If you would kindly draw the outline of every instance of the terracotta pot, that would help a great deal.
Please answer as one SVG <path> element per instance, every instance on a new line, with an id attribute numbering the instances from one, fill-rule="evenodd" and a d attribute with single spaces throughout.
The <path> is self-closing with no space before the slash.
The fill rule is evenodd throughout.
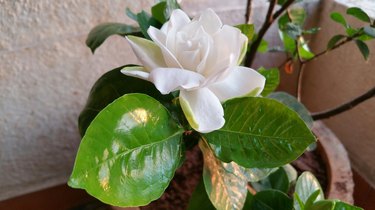
<path id="1" fill-rule="evenodd" d="M 318 149 L 325 163 L 328 177 L 328 184 L 326 192 L 326 196 L 331 199 L 339 199 L 345 202 L 352 204 L 354 203 L 353 196 L 354 186 L 354 182 L 352 176 L 352 172 L 349 158 L 346 150 L 340 141 L 336 136 L 324 123 L 320 121 L 315 121 L 313 127 L 313 133 L 317 136 L 319 144 L 318 145 Z"/>

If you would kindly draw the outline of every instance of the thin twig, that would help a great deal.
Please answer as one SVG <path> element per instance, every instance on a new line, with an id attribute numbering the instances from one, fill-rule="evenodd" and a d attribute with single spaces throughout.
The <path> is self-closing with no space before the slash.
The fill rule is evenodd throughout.
<path id="1" fill-rule="evenodd" d="M 327 53 L 344 45 L 345 44 L 350 42 L 354 40 L 361 35 L 363 34 L 359 33 L 358 34 L 350 37 L 348 37 L 344 40 L 335 45 L 331 48 L 329 49 L 327 49 L 319 53 L 315 54 L 315 56 L 309 59 L 303 61 L 302 63 L 307 63 L 318 58 L 319 57 L 326 54 Z"/>
<path id="2" fill-rule="evenodd" d="M 283 4 L 283 6 L 272 15 L 274 8 L 277 3 L 277 0 L 271 0 L 270 3 L 266 17 L 265 21 L 262 26 L 258 33 L 258 35 L 254 42 L 251 45 L 249 52 L 245 61 L 245 66 L 251 67 L 255 58 L 256 53 L 259 46 L 264 36 L 274 21 L 296 0 L 289 0 Z"/>
<path id="3" fill-rule="evenodd" d="M 250 20 L 251 13 L 252 7 L 252 0 L 247 0 L 247 4 L 246 8 L 245 19 L 246 22 L 244 23 L 248 24 Z"/>
<path id="4" fill-rule="evenodd" d="M 322 112 L 314 113 L 311 115 L 314 120 L 319 120 L 328 118 L 334 116 L 343 112 L 349 110 L 363 102 L 375 96 L 375 87 L 372 88 L 372 89 L 348 102 L 338 106 L 332 109 L 327 110 Z"/>
<path id="5" fill-rule="evenodd" d="M 303 77 L 305 66 L 305 64 L 304 63 L 300 63 L 300 65 L 298 73 L 298 78 L 297 82 L 298 80 L 297 87 L 297 99 L 300 103 L 301 102 L 302 90 Z"/>

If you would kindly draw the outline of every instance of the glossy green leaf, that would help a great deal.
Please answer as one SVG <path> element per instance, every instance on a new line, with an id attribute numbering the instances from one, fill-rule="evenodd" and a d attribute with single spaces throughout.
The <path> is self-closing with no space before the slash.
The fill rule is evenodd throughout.
<path id="1" fill-rule="evenodd" d="M 247 199 L 250 201 L 247 201 L 245 206 L 244 206 L 243 210 L 291 210 L 293 207 L 293 201 L 286 194 L 276 190 L 266 190 L 256 193 L 251 199 Z"/>
<path id="2" fill-rule="evenodd" d="M 254 24 L 239 24 L 241 25 L 236 25 L 235 27 L 241 30 L 242 33 L 247 37 L 249 41 L 253 40 L 255 33 L 255 28 Z"/>
<path id="3" fill-rule="evenodd" d="M 285 14 L 281 16 L 278 20 L 278 24 L 279 30 L 284 31 L 287 24 L 288 22 L 289 24 L 290 20 L 287 13 L 285 13 Z"/>
<path id="4" fill-rule="evenodd" d="M 357 46 L 364 58 L 366 60 L 368 59 L 370 52 L 368 47 L 366 43 L 360 40 L 355 40 L 355 42 Z"/>
<path id="5" fill-rule="evenodd" d="M 276 100 L 284 104 L 297 113 L 300 117 L 305 122 L 307 126 L 311 128 L 313 124 L 313 120 L 309 112 L 303 104 L 298 101 L 295 97 L 285 92 L 273 92 L 275 93 L 271 93 L 268 97 Z"/>
<path id="6" fill-rule="evenodd" d="M 257 182 L 269 176 L 269 175 L 277 170 L 277 168 L 246 168 L 239 165 L 234 162 L 226 163 L 222 162 L 222 165 L 225 170 L 229 173 L 233 174 L 240 178 L 240 179 L 245 180 L 248 182 Z"/>
<path id="7" fill-rule="evenodd" d="M 367 34 L 367 35 L 373 37 L 371 38 L 375 38 L 375 28 L 373 27 L 368 26 L 364 27 L 364 33 Z"/>
<path id="8" fill-rule="evenodd" d="M 189 204 L 187 210 L 196 210 L 200 209 L 205 210 L 216 210 L 216 209 L 212 204 L 207 194 L 204 184 L 203 179 L 198 183 L 198 184 L 193 193 L 189 201 Z"/>
<path id="9" fill-rule="evenodd" d="M 263 179 L 256 183 L 252 183 L 253 188 L 257 191 L 261 191 L 273 189 L 274 190 L 278 190 L 282 192 L 287 193 L 289 189 L 289 180 L 288 176 L 285 171 L 282 167 L 280 167 L 274 172 L 270 174 L 267 178 Z"/>
<path id="10" fill-rule="evenodd" d="M 315 191 L 319 190 L 320 192 L 318 196 L 317 196 L 315 200 L 319 201 L 324 199 L 324 195 L 320 185 L 318 181 L 312 173 L 308 172 L 303 172 L 297 180 L 295 188 L 295 194 L 297 194 L 302 203 L 305 204 L 309 198 Z M 296 210 L 300 210 L 301 209 L 300 205 L 296 199 L 294 202 L 294 207 Z"/>
<path id="11" fill-rule="evenodd" d="M 307 210 L 363 210 L 362 208 L 356 207 L 346 203 L 342 202 L 338 200 L 324 200 L 314 203 L 311 207 L 304 209 Z"/>
<path id="12" fill-rule="evenodd" d="M 206 191 L 212 203 L 216 209 L 221 210 L 227 210 L 242 209 L 246 198 L 247 192 L 247 181 L 225 170 L 223 166 L 221 161 L 216 158 L 208 144 L 203 140 L 199 142 L 199 146 L 203 154 L 204 159 L 203 178 Z"/>
<path id="13" fill-rule="evenodd" d="M 296 7 L 288 10 L 288 14 L 291 21 L 295 24 L 301 26 L 303 26 L 305 22 L 307 15 L 305 9 L 302 7 Z"/>
<path id="14" fill-rule="evenodd" d="M 151 39 L 148 34 L 147 31 L 150 26 L 153 26 L 157 28 L 160 28 L 162 24 L 154 18 L 149 15 L 149 14 L 144 11 L 143 11 L 137 14 L 137 20 L 140 27 L 142 33 L 146 39 Z"/>
<path id="15" fill-rule="evenodd" d="M 117 206 L 142 206 L 160 197 L 170 182 L 180 161 L 181 155 L 181 142 L 183 130 L 177 126 L 167 110 L 157 101 L 149 96 L 142 94 L 127 94 L 117 99 L 99 113 L 88 128 L 83 138 L 78 151 L 73 171 L 68 184 L 74 188 L 81 188 L 105 203 Z"/>
<path id="16" fill-rule="evenodd" d="M 116 99 L 127 93 L 143 93 L 148 95 L 158 100 L 165 106 L 170 108 L 172 101 L 174 97 L 170 94 L 166 95 L 162 95 L 155 87 L 152 83 L 144 80 L 133 77 L 126 76 L 120 72 L 125 66 L 123 66 L 112 70 L 106 73 L 99 78 L 93 86 L 91 90 L 86 104 L 79 116 L 78 125 L 81 136 L 84 135 L 87 128 L 98 113 L 109 104 L 113 102 Z"/>
<path id="17" fill-rule="evenodd" d="M 289 184 L 291 185 L 296 182 L 297 177 L 298 175 L 296 169 L 290 164 L 286 164 L 288 165 L 284 165 L 283 168 L 288 178 Z"/>
<path id="18" fill-rule="evenodd" d="M 338 34 L 340 35 L 336 35 L 332 37 L 329 41 L 327 45 L 327 49 L 332 49 L 337 43 L 347 37 L 343 35 Z"/>
<path id="19" fill-rule="evenodd" d="M 140 29 L 135 27 L 120 23 L 103 23 L 93 28 L 90 32 L 86 40 L 86 44 L 91 50 L 93 54 L 95 51 L 109 36 L 114 35 L 118 35 L 123 36 L 131 34 L 136 35 L 140 32 Z"/>
<path id="20" fill-rule="evenodd" d="M 371 23 L 371 20 L 369 16 L 361 9 L 357 7 L 350 7 L 352 8 L 348 8 L 346 12 L 349 15 L 351 15 L 357 18 L 358 19 L 368 23 Z"/>
<path id="21" fill-rule="evenodd" d="M 223 105 L 226 123 L 221 129 L 203 135 L 211 145 L 217 157 L 225 162 L 229 162 L 233 161 L 244 167 L 251 168 L 270 168 L 282 166 L 294 160 L 303 153 L 307 146 L 316 140 L 309 129 L 296 113 L 284 105 L 272 99 L 255 97 L 246 97 L 244 98 L 236 98 L 228 101 Z"/>
<path id="22" fill-rule="evenodd" d="M 272 92 L 278 87 L 280 80 L 280 75 L 279 70 L 278 68 L 274 68 L 266 69 L 262 67 L 258 69 L 258 72 L 263 75 L 266 79 L 266 82 L 263 90 L 261 94 L 262 96 L 266 96 Z"/>
<path id="23" fill-rule="evenodd" d="M 330 14 L 331 19 L 338 23 L 339 23 L 345 27 L 345 28 L 348 27 L 348 26 L 345 19 L 341 14 L 337 12 L 333 12 L 332 14 L 331 12 L 331 16 Z"/>

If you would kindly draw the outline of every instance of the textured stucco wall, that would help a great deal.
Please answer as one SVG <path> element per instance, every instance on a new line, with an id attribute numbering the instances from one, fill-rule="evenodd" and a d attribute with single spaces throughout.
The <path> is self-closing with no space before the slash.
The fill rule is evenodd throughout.
<path id="1" fill-rule="evenodd" d="M 91 86 L 98 77 L 106 71 L 124 64 L 137 62 L 126 41 L 120 37 L 112 37 L 92 55 L 84 43 L 87 34 L 92 27 L 103 22 L 124 22 L 130 24 L 135 23 L 124 15 L 125 7 L 130 7 L 133 11 L 148 10 L 154 2 L 153 0 L 112 0 L 108 1 L 72 0 L 59 1 L 39 0 L 15 0 L 11 1 L 0 0 L 0 180 L 0 200 L 12 197 L 66 182 L 71 170 L 76 152 L 80 139 L 77 129 L 77 117 L 84 104 Z M 226 0 L 214 1 L 201 1 L 195 0 L 182 2 L 182 6 L 191 14 L 208 7 L 212 7 L 224 18 L 226 23 L 231 24 L 242 23 L 246 0 L 234 0 L 229 4 Z"/>

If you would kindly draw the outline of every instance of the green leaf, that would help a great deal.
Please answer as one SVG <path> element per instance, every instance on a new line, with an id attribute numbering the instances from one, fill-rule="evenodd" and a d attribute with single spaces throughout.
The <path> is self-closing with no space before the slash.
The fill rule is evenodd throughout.
<path id="1" fill-rule="evenodd" d="M 288 10 L 288 14 L 290 19 L 293 23 L 302 27 L 304 25 L 307 15 L 305 9 L 303 7 L 299 7 L 297 8 L 293 8 Z"/>
<path id="2" fill-rule="evenodd" d="M 199 146 L 203 154 L 204 159 L 203 178 L 206 191 L 212 203 L 216 209 L 221 210 L 238 209 L 242 209 L 243 205 L 244 205 L 247 193 L 247 183 L 246 179 L 242 179 L 234 174 L 232 173 L 228 173 L 223 166 L 221 161 L 216 158 L 208 144 L 203 140 L 199 142 Z"/>
<path id="3" fill-rule="evenodd" d="M 287 13 L 286 13 L 280 17 L 278 21 L 278 24 L 279 30 L 284 31 L 287 24 L 288 23 L 290 22 L 289 18 Z"/>
<path id="4" fill-rule="evenodd" d="M 167 18 L 165 14 L 165 11 L 167 7 L 167 3 L 164 1 L 162 1 L 152 7 L 151 10 L 152 16 L 161 23 L 165 23 L 167 20 Z"/>
<path id="5" fill-rule="evenodd" d="M 370 52 L 368 47 L 366 43 L 360 40 L 355 40 L 355 42 L 360 51 L 363 56 L 365 60 L 368 60 L 369 54 Z"/>
<path id="6" fill-rule="evenodd" d="M 253 187 L 256 191 L 262 191 L 271 189 L 276 190 L 278 190 L 282 192 L 287 193 L 289 189 L 289 180 L 288 176 L 285 171 L 282 167 L 280 167 L 274 172 L 270 174 L 267 178 L 263 179 L 256 183 L 251 183 Z"/>
<path id="7" fill-rule="evenodd" d="M 338 23 L 339 23 L 345 27 L 346 29 L 348 26 L 345 19 L 341 14 L 337 12 L 333 12 L 333 14 L 332 12 L 330 16 L 331 18 L 331 19 Z"/>
<path id="8" fill-rule="evenodd" d="M 327 49 L 331 49 L 340 41 L 345 38 L 347 37 L 344 35 L 339 35 L 341 34 L 337 35 L 336 35 L 332 37 L 329 41 L 327 45 Z"/>
<path id="9" fill-rule="evenodd" d="M 273 92 L 275 93 L 271 93 L 268 97 L 276 100 L 284 104 L 297 113 L 302 120 L 303 118 L 303 120 L 309 128 L 311 128 L 313 124 L 313 120 L 309 112 L 303 104 L 298 101 L 295 97 L 285 92 Z"/>
<path id="10" fill-rule="evenodd" d="M 143 11 L 137 14 L 137 20 L 140 27 L 141 31 L 145 38 L 150 39 L 151 39 L 148 34 L 147 31 L 150 26 L 155 26 L 153 27 L 159 28 L 161 27 L 161 23 L 144 11 Z"/>
<path id="11" fill-rule="evenodd" d="M 287 23 L 286 26 L 285 31 L 289 37 L 290 35 L 290 37 L 295 40 L 302 35 L 302 31 L 303 31 L 301 27 L 301 26 L 298 25 L 294 23 Z"/>
<path id="12" fill-rule="evenodd" d="M 113 35 L 117 35 L 124 36 L 129 34 L 133 34 L 134 35 L 140 32 L 140 29 L 135 27 L 120 23 L 103 23 L 93 28 L 90 32 L 86 40 L 86 44 L 91 50 L 93 54 L 97 48 L 110 36 Z"/>
<path id="13" fill-rule="evenodd" d="M 373 37 L 371 38 L 375 38 L 375 28 L 373 27 L 368 26 L 364 27 L 364 33 L 367 34 L 367 35 Z"/>
<path id="14" fill-rule="evenodd" d="M 88 128 L 83 138 L 78 151 L 73 171 L 68 183 L 72 188 L 81 188 L 105 203 L 117 206 L 142 206 L 160 197 L 170 182 L 180 161 L 181 155 L 181 142 L 183 130 L 175 123 L 166 108 L 156 100 L 144 94 L 128 94 L 119 98 L 109 105 L 99 113 Z"/>
<path id="15" fill-rule="evenodd" d="M 123 66 L 112 70 L 108 72 L 103 75 L 96 81 L 91 90 L 86 104 L 79 116 L 78 125 L 81 136 L 85 134 L 87 128 L 99 112 L 116 99 L 127 93 L 143 93 L 148 95 L 156 99 L 169 109 L 174 97 L 170 94 L 166 95 L 162 95 L 155 87 L 152 83 L 144 80 L 133 77 L 126 76 L 120 72 L 125 66 Z M 133 65 L 127 65 L 128 67 Z"/>
<path id="16" fill-rule="evenodd" d="M 241 30 L 242 33 L 247 37 L 249 41 L 253 40 L 255 33 L 255 28 L 254 24 L 239 24 L 241 25 L 236 25 L 235 27 Z"/>
<path id="17" fill-rule="evenodd" d="M 306 203 L 309 198 L 315 191 L 319 190 L 320 192 L 318 196 L 317 196 L 315 200 L 319 201 L 324 199 L 323 191 L 322 190 L 320 185 L 318 181 L 312 173 L 308 172 L 303 172 L 297 180 L 295 188 L 295 195 L 296 193 L 303 204 L 307 204 Z M 299 204 L 298 203 L 296 199 L 294 202 L 294 207 L 296 210 L 300 210 L 301 209 Z"/>
<path id="18" fill-rule="evenodd" d="M 349 204 L 347 204 L 338 200 L 323 200 L 321 201 L 315 202 L 311 207 L 304 209 L 307 210 L 363 210 L 362 208 L 356 207 Z"/>
<path id="19" fill-rule="evenodd" d="M 257 50 L 258 52 L 262 53 L 266 53 L 268 50 L 268 42 L 266 40 L 262 39 L 260 44 Z"/>
<path id="20" fill-rule="evenodd" d="M 307 43 L 305 41 L 304 43 L 303 37 L 300 37 L 299 40 L 303 40 L 298 42 L 298 51 L 299 55 L 301 58 L 306 60 L 311 59 L 315 56 L 310 50 Z"/>
<path id="21" fill-rule="evenodd" d="M 369 16 L 361 9 L 357 7 L 350 7 L 352 8 L 348 8 L 346 12 L 349 15 L 351 15 L 357 18 L 358 19 L 368 23 L 371 23 L 371 20 Z"/>
<path id="22" fill-rule="evenodd" d="M 307 209 L 313 205 L 313 204 L 317 199 L 320 195 L 321 194 L 321 190 L 319 189 L 317 190 L 311 194 L 304 205 L 304 208 Z"/>
<path id="23" fill-rule="evenodd" d="M 280 80 L 280 75 L 279 70 L 278 68 L 274 68 L 266 69 L 262 67 L 258 69 L 258 72 L 263 75 L 266 79 L 266 82 L 263 90 L 261 94 L 262 96 L 266 96 L 272 92 L 278 87 Z"/>
<path id="24" fill-rule="evenodd" d="M 279 30 L 279 34 L 282 41 L 283 42 L 285 51 L 290 53 L 292 55 L 294 54 L 297 48 L 295 40 L 290 37 L 286 32 L 280 31 Z"/>
<path id="25" fill-rule="evenodd" d="M 200 209 L 209 210 L 216 210 L 216 209 L 212 204 L 206 192 L 204 184 L 203 179 L 201 179 L 194 191 L 189 201 L 189 204 L 187 210 L 196 210 Z"/>
<path id="26" fill-rule="evenodd" d="M 279 191 L 275 190 L 267 190 L 256 193 L 249 201 L 247 201 L 245 206 L 244 206 L 243 210 L 291 210 L 293 207 L 293 201 L 285 194 Z"/>
<path id="27" fill-rule="evenodd" d="M 138 22 L 137 18 L 137 14 L 136 14 L 133 12 L 128 8 L 126 8 L 126 15 L 133 20 L 137 22 Z"/>
<path id="28" fill-rule="evenodd" d="M 346 32 L 349 37 L 353 37 L 359 33 L 359 29 L 355 29 L 349 26 L 349 27 L 346 28 Z"/>
<path id="29" fill-rule="evenodd" d="M 225 170 L 229 173 L 233 174 L 240 178 L 240 179 L 245 180 L 248 182 L 257 182 L 269 176 L 269 175 L 277 170 L 277 168 L 245 168 L 239 165 L 234 162 L 226 163 L 223 162 L 222 165 Z"/>
<path id="30" fill-rule="evenodd" d="M 316 140 L 309 129 L 296 113 L 284 105 L 272 99 L 251 97 L 245 97 L 243 98 L 236 98 L 228 101 L 223 105 L 226 123 L 221 129 L 203 135 L 213 148 L 216 156 L 224 162 L 229 162 L 233 161 L 242 166 L 248 168 L 270 168 L 282 166 L 294 160 L 303 153 L 307 146 Z"/>
<path id="31" fill-rule="evenodd" d="M 293 183 L 293 187 L 297 177 L 297 172 L 295 168 L 290 164 L 286 164 L 288 165 L 284 165 L 283 168 L 288 178 L 289 184 L 290 185 L 292 185 Z"/>

